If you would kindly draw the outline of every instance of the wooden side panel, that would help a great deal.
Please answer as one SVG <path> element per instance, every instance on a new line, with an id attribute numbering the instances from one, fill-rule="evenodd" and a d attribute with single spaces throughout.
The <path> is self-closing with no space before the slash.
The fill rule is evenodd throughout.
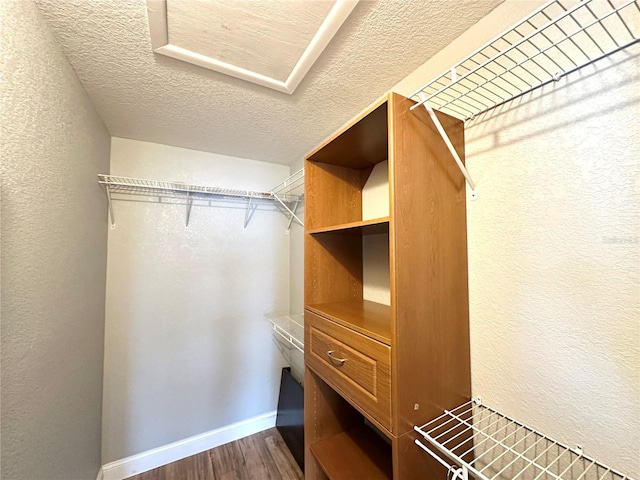
<path id="1" fill-rule="evenodd" d="M 391 95 L 391 145 L 390 165 L 392 181 L 392 213 L 390 222 L 392 286 L 392 308 L 395 319 L 392 349 L 395 353 L 392 373 L 394 404 L 397 414 L 393 431 L 400 435 L 440 414 L 444 408 L 452 408 L 468 400 L 470 396 L 470 365 L 465 184 L 464 179 L 427 113 L 424 109 L 408 110 L 413 102 L 398 95 Z M 464 128 L 462 122 L 445 115 L 437 114 L 457 151 L 464 159 Z"/>
<path id="2" fill-rule="evenodd" d="M 401 480 L 438 480 L 447 478 L 447 469 L 431 457 L 419 447 L 415 443 L 415 439 L 423 438 L 414 431 L 410 431 L 399 437 L 395 437 L 392 441 L 393 453 L 393 478 Z"/>
<path id="3" fill-rule="evenodd" d="M 388 149 L 387 104 L 388 95 L 385 95 L 330 137 L 307 156 L 310 161 L 345 166 L 356 169 L 362 169 L 370 167 L 387 159 Z"/>
<path id="4" fill-rule="evenodd" d="M 352 408 L 332 389 L 308 368 L 305 368 L 305 389 L 304 393 L 305 425 L 305 480 L 326 480 L 327 478 L 311 452 L 310 446 L 320 441 L 344 431 L 349 430 L 361 423 L 361 416 Z"/>

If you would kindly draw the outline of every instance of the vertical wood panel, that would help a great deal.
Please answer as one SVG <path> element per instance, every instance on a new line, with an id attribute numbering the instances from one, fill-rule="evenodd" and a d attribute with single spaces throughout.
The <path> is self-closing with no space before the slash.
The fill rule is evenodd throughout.
<path id="1" fill-rule="evenodd" d="M 392 95 L 393 153 L 392 157 L 393 181 L 393 212 L 390 228 L 393 243 L 392 265 L 394 281 L 393 304 L 395 308 L 395 327 L 396 361 L 394 373 L 396 394 L 396 430 L 399 434 L 410 431 L 414 425 L 423 423 L 439 414 L 443 408 L 451 408 L 467 400 L 470 395 L 470 372 L 465 188 L 464 178 L 424 109 L 408 110 L 413 102 L 397 95 Z M 464 130 L 462 122 L 442 114 L 437 114 L 460 155 L 464 159 Z M 419 404 L 419 410 L 414 410 L 414 404 Z"/>

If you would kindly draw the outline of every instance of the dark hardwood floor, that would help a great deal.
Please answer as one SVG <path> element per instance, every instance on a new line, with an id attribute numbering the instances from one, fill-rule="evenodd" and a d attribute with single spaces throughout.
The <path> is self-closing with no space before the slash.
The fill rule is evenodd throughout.
<path id="1" fill-rule="evenodd" d="M 303 480 L 303 475 L 277 430 L 273 428 L 227 444 L 132 477 L 126 480 Z"/>

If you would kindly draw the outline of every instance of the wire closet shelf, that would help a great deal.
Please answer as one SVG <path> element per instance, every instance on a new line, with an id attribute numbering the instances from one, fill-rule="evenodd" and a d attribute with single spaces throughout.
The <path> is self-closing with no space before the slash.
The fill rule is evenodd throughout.
<path id="1" fill-rule="evenodd" d="M 162 198 L 183 200 L 186 206 L 186 219 L 185 224 L 188 228 L 192 205 L 195 200 L 226 200 L 247 201 L 247 207 L 244 226 L 245 229 L 259 201 L 273 201 L 290 216 L 287 232 L 294 220 L 303 225 L 295 213 L 304 196 L 304 170 L 301 169 L 269 191 L 259 191 L 190 184 L 101 174 L 98 175 L 98 183 L 104 187 L 107 196 L 111 227 L 115 228 L 115 220 L 112 202 L 116 194 L 120 200 L 134 196 L 150 196 Z"/>
<path id="2" fill-rule="evenodd" d="M 433 108 L 464 120 L 469 119 L 549 83 L 620 50 L 626 48 L 640 40 L 640 7 L 637 0 L 552 0 L 529 15 L 414 92 L 409 96 L 418 102 L 412 109 L 427 104 Z"/>
<path id="3" fill-rule="evenodd" d="M 481 398 L 476 398 L 449 411 L 445 410 L 443 414 L 422 426 L 413 428 L 426 440 L 427 446 L 419 440 L 414 440 L 417 445 L 448 469 L 450 477 L 467 480 L 470 476 L 479 480 L 628 480 L 632 479 L 584 454 L 581 447 L 570 448 L 482 403 Z"/>
<path id="4" fill-rule="evenodd" d="M 477 195 L 475 184 L 435 114 L 435 109 L 465 121 L 557 80 L 575 71 L 640 41 L 640 7 L 637 0 L 552 0 L 547 3 L 421 87 L 409 96 L 417 102 L 411 109 L 424 106 L 444 141 L 471 189 L 471 198 L 475 199 Z"/>
<path id="5" fill-rule="evenodd" d="M 274 332 L 288 344 L 304 354 L 304 317 L 301 313 L 300 315 L 287 315 L 268 319 L 272 326 Z"/>

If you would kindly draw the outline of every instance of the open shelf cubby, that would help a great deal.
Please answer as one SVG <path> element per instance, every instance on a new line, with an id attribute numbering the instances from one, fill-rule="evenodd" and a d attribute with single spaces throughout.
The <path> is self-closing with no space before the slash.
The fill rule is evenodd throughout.
<path id="1" fill-rule="evenodd" d="M 322 432 L 315 430 L 316 437 L 308 435 L 306 439 L 309 450 L 317 464 L 327 477 L 333 480 L 350 479 L 384 480 L 392 479 L 392 452 L 390 440 L 374 427 L 352 406 L 332 389 L 318 376 L 310 372 L 305 374 L 305 381 L 319 398 L 325 413 L 325 424 Z"/>

